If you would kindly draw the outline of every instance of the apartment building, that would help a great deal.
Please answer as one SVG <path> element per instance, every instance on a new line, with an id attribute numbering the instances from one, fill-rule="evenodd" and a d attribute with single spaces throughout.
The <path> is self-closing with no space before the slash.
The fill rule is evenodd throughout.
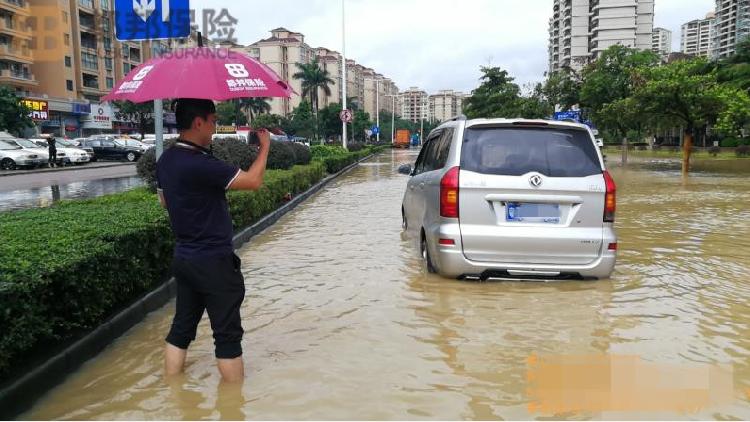
<path id="1" fill-rule="evenodd" d="M 553 14 L 549 24 L 549 71 L 554 72 L 566 67 L 580 70 L 591 61 L 596 59 L 602 52 L 611 46 L 618 44 L 633 48 L 648 50 L 652 49 L 654 4 L 654 0 L 553 0 Z"/>
<path id="2" fill-rule="evenodd" d="M 410 87 L 409 89 L 400 94 L 400 98 L 401 118 L 415 122 L 420 122 L 420 120 L 428 120 L 428 111 L 429 97 L 427 93 L 417 87 Z"/>
<path id="3" fill-rule="evenodd" d="M 750 0 L 716 0 L 716 8 L 714 25 L 713 29 L 712 52 L 713 59 L 722 59 L 730 56 L 734 54 L 736 50 L 736 44 L 750 37 Z"/>
<path id="4" fill-rule="evenodd" d="M 712 57 L 712 37 L 714 30 L 715 13 L 711 12 L 703 19 L 697 19 L 686 23 L 681 26 L 681 52 L 693 56 L 708 57 Z"/>
<path id="5" fill-rule="evenodd" d="M 662 57 L 667 57 L 672 51 L 672 32 L 666 29 L 662 28 L 654 28 L 652 36 L 652 51 L 658 54 Z"/>
<path id="6" fill-rule="evenodd" d="M 0 84 L 14 88 L 18 96 L 27 96 L 38 87 L 38 80 L 32 70 L 33 59 L 32 46 L 33 35 L 26 21 L 31 14 L 30 4 L 24 0 L 5 1 L 0 1 Z"/>
<path id="7" fill-rule="evenodd" d="M 429 103 L 428 120 L 442 122 L 462 114 L 463 110 L 463 101 L 466 95 L 460 92 L 451 90 L 442 90 L 434 94 L 429 96 Z"/>
<path id="8" fill-rule="evenodd" d="M 327 96 L 321 88 L 318 93 L 320 107 L 326 107 L 331 104 L 337 103 L 341 103 L 343 74 L 342 57 L 340 53 L 323 47 L 315 48 L 315 55 L 319 62 L 319 66 L 324 70 L 328 72 L 330 78 L 334 80 L 334 84 L 330 86 L 331 94 Z"/>
<path id="9" fill-rule="evenodd" d="M 301 94 L 302 90 L 301 81 L 292 77 L 299 71 L 297 64 L 309 64 L 316 55 L 315 50 L 305 43 L 305 38 L 303 34 L 281 27 L 271 31 L 271 37 L 259 41 L 247 47 L 248 54 L 272 68 L 283 80 L 287 81 L 294 91 Z M 274 98 L 269 101 L 271 105 L 271 113 L 283 116 L 289 116 L 302 100 L 302 96 L 296 95 L 291 98 Z"/>

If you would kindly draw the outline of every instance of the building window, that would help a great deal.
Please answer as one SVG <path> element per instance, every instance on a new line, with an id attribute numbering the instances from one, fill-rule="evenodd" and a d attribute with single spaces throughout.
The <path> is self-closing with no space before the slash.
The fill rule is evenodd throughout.
<path id="1" fill-rule="evenodd" d="M 105 69 L 108 70 L 113 70 L 113 59 L 109 57 L 105 57 Z"/>
<path id="2" fill-rule="evenodd" d="M 86 53 L 81 53 L 81 61 L 83 69 L 92 70 L 98 70 L 98 56 L 94 54 Z"/>
<path id="3" fill-rule="evenodd" d="M 86 7 L 89 8 L 93 8 L 93 0 L 79 0 L 78 2 L 80 6 Z"/>
<path id="4" fill-rule="evenodd" d="M 98 77 L 94 75 L 84 74 L 83 75 L 83 86 L 89 88 L 98 89 L 99 87 L 98 81 Z"/>
<path id="5" fill-rule="evenodd" d="M 106 83 L 107 89 L 112 89 L 114 84 L 114 82 L 113 78 L 107 77 L 106 79 Z"/>
<path id="6" fill-rule="evenodd" d="M 71 57 L 69 56 L 65 56 L 65 66 L 67 67 L 71 67 L 72 65 L 71 61 Z"/>
<path id="7" fill-rule="evenodd" d="M 130 71 L 130 64 L 128 63 L 124 63 L 123 68 L 123 70 L 124 74 L 128 74 Z"/>
<path id="8" fill-rule="evenodd" d="M 68 91 L 73 91 L 73 81 L 71 80 L 66 80 L 66 86 Z"/>
<path id="9" fill-rule="evenodd" d="M 103 10 L 110 10 L 109 1 L 110 0 L 101 0 L 100 3 L 100 8 Z"/>
<path id="10" fill-rule="evenodd" d="M 102 26 L 103 30 L 105 33 L 109 33 L 110 31 L 110 22 L 108 18 L 102 18 Z"/>
<path id="11" fill-rule="evenodd" d="M 104 43 L 104 49 L 107 51 L 111 51 L 112 49 L 112 42 L 111 38 L 107 37 L 106 37 L 103 39 Z"/>

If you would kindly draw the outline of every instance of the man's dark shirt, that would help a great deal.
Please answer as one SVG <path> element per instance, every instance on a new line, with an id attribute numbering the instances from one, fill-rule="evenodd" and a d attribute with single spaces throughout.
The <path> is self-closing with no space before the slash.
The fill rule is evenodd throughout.
<path id="1" fill-rule="evenodd" d="M 48 142 L 48 147 L 49 151 L 56 151 L 56 140 L 53 138 L 49 138 L 47 142 Z"/>
<path id="2" fill-rule="evenodd" d="M 233 251 L 232 241 L 233 229 L 225 193 L 229 186 L 239 173 L 239 168 L 213 157 L 207 149 L 180 139 L 175 146 L 165 151 L 157 162 L 157 186 L 163 193 L 176 241 L 175 256 L 185 259 L 225 255 L 231 255 Z"/>

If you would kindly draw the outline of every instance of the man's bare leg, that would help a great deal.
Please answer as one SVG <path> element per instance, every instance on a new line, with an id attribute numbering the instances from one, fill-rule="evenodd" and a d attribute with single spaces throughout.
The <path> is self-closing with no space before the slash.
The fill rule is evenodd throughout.
<path id="1" fill-rule="evenodd" d="M 224 381 L 230 383 L 238 383 L 244 381 L 244 367 L 242 358 L 241 356 L 233 359 L 217 359 L 219 370 Z"/>
<path id="2" fill-rule="evenodd" d="M 183 373 L 187 351 L 179 348 L 167 342 L 165 349 L 165 372 L 166 376 L 174 376 Z"/>

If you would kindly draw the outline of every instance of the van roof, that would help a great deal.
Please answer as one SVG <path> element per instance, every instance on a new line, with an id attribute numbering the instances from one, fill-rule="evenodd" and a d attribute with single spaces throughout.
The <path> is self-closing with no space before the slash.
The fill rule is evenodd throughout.
<path id="1" fill-rule="evenodd" d="M 498 126 L 533 126 L 555 128 L 563 128 L 585 130 L 589 131 L 589 127 L 583 124 L 570 122 L 552 120 L 536 119 L 526 119 L 488 118 L 483 118 L 479 119 L 466 120 L 466 128 L 477 126 L 489 125 Z"/>

